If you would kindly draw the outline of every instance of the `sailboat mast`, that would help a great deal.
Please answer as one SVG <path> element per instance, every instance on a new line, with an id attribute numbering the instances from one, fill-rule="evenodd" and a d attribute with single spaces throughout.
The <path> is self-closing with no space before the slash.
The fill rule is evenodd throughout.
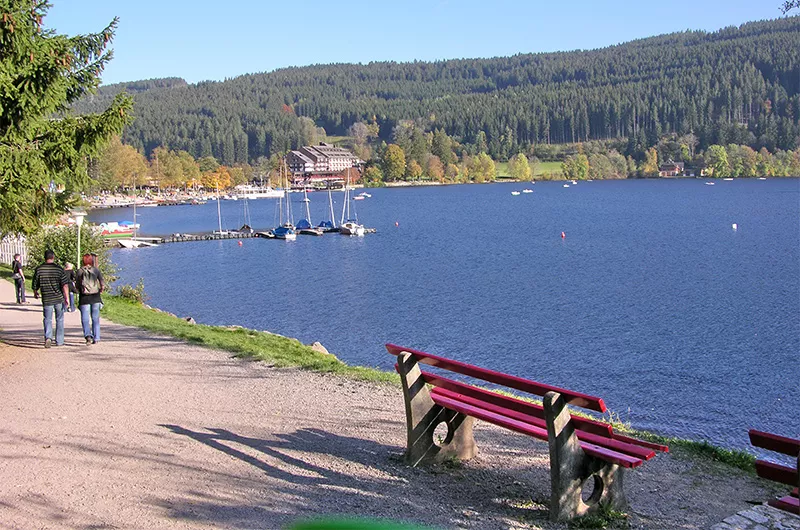
<path id="1" fill-rule="evenodd" d="M 219 233 L 222 233 L 221 218 L 220 196 L 219 184 L 219 180 L 217 179 L 217 197 L 218 217 L 218 221 Z"/>
<path id="2" fill-rule="evenodd" d="M 311 225 L 310 213 L 309 200 L 307 196 L 307 191 L 305 187 L 304 188 L 304 199 L 306 214 L 306 219 Z"/>
<path id="3" fill-rule="evenodd" d="M 137 221 L 136 204 L 137 200 L 136 193 L 136 172 L 133 175 L 133 192 L 134 196 L 133 213 L 133 226 L 134 230 L 133 234 L 133 238 L 135 241 L 137 234 Z"/>
<path id="4" fill-rule="evenodd" d="M 333 207 L 331 190 L 330 186 L 330 182 L 329 181 L 328 188 L 329 202 L 330 216 L 331 222 L 333 226 L 334 229 L 335 227 L 335 216 Z"/>

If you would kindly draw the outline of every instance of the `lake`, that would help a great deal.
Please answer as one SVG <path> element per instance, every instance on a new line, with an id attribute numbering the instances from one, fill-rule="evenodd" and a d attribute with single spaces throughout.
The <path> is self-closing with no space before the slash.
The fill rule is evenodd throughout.
<path id="1" fill-rule="evenodd" d="M 321 343 L 347 363 L 392 370 L 394 360 L 382 346 L 391 342 L 603 397 L 610 408 L 635 427 L 735 448 L 748 448 L 747 429 L 752 427 L 800 438 L 800 179 L 718 181 L 712 187 L 700 179 L 581 182 L 568 188 L 554 182 L 375 189 L 370 199 L 354 202 L 360 219 L 378 232 L 359 239 L 330 234 L 320 238 L 301 236 L 294 242 L 254 239 L 168 244 L 149 249 L 115 250 L 112 258 L 122 268 L 121 283 L 143 281 L 152 306 L 208 324 L 239 325 Z M 217 228 L 217 203 L 138 209 L 142 235 L 211 231 Z M 274 226 L 277 200 L 248 201 L 254 229 Z M 223 228 L 243 224 L 243 201 L 222 201 Z M 133 219 L 131 208 L 91 212 L 90 221 Z M 314 223 L 327 215 L 327 193 L 309 193 Z M 295 219 L 299 218 L 301 194 L 292 194 Z M 334 193 L 338 217 L 343 193 Z M 526 186 L 534 193 L 511 195 Z"/>

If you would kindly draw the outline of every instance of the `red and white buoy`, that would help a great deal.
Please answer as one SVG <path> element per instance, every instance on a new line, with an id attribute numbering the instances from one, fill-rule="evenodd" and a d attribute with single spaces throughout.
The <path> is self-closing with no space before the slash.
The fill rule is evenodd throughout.
<path id="1" fill-rule="evenodd" d="M 243 246 L 243 244 L 241 240 L 238 241 L 238 246 L 241 246 L 239 247 Z"/>
<path id="2" fill-rule="evenodd" d="M 565 239 L 566 235 L 565 236 L 565 232 L 562 231 L 561 234 L 561 238 L 564 239 Z"/>

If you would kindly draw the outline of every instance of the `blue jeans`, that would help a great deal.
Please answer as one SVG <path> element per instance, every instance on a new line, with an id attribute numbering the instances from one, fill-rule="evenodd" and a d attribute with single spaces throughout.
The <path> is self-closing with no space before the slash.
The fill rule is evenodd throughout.
<path id="1" fill-rule="evenodd" d="M 91 304 L 84 304 L 79 306 L 84 337 L 92 337 L 96 343 L 100 340 L 100 309 L 101 303 L 93 303 Z M 90 323 L 90 317 L 91 319 L 91 326 Z"/>
<path id="2" fill-rule="evenodd" d="M 15 284 L 16 292 L 16 303 L 22 303 L 26 302 L 25 281 L 21 278 L 14 280 Z"/>
<path id="3" fill-rule="evenodd" d="M 75 295 L 73 292 L 69 292 L 69 312 L 73 312 L 76 310 L 75 301 Z"/>
<path id="4" fill-rule="evenodd" d="M 64 345 L 64 314 L 65 304 L 59 303 L 52 305 L 43 305 L 43 311 L 44 319 L 43 319 L 45 339 L 53 340 L 53 330 L 52 326 L 53 318 L 53 314 L 55 313 L 56 326 L 55 333 L 55 341 L 57 345 Z"/>

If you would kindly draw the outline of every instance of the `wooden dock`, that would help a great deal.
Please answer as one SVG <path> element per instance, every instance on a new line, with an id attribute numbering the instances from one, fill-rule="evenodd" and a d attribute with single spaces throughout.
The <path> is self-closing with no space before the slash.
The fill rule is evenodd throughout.
<path id="1" fill-rule="evenodd" d="M 231 231 L 226 233 L 213 233 L 185 234 L 177 233 L 161 237 L 139 236 L 135 238 L 126 238 L 124 239 L 140 241 L 156 245 L 170 243 L 190 242 L 220 240 L 237 240 L 253 238 L 262 238 L 271 239 L 275 238 L 266 231 L 240 232 Z M 108 245 L 116 246 L 120 238 L 116 239 L 106 239 Z M 364 233 L 374 233 L 377 231 L 373 228 L 368 228 Z"/>

